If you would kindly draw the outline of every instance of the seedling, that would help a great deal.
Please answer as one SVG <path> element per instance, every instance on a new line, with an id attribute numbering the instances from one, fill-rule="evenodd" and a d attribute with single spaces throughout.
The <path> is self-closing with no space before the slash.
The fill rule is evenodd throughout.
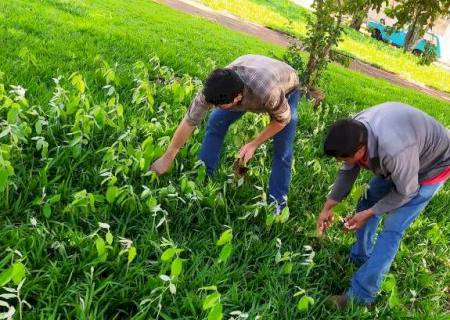
<path id="1" fill-rule="evenodd" d="M 213 292 L 204 297 L 202 305 L 203 310 L 207 311 L 208 309 L 208 320 L 221 320 L 223 317 L 223 307 L 220 300 L 221 299 L 221 295 L 218 291 L 216 286 L 209 286 L 205 287 L 199 288 L 199 290 L 206 291 L 213 291 Z"/>
<path id="2" fill-rule="evenodd" d="M 234 175 L 236 179 L 240 179 L 241 177 L 245 177 L 247 174 L 249 169 L 243 164 L 242 159 L 238 158 L 237 157 L 233 164 Z"/>

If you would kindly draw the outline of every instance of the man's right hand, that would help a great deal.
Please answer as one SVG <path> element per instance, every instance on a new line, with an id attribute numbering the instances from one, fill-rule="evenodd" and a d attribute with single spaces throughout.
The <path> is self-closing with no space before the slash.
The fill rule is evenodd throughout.
<path id="1" fill-rule="evenodd" d="M 154 172 L 159 176 L 167 172 L 169 169 L 177 154 L 180 149 L 186 142 L 191 135 L 194 129 L 194 127 L 189 124 L 186 119 L 183 119 L 178 127 L 175 132 L 173 136 L 169 146 L 163 156 L 158 159 L 151 165 L 150 170 Z"/>
<path id="2" fill-rule="evenodd" d="M 323 209 L 318 218 L 316 224 L 317 228 L 317 232 L 319 236 L 323 236 L 323 235 L 327 228 L 328 228 L 332 225 L 334 217 L 334 212 L 329 209 Z"/>
<path id="3" fill-rule="evenodd" d="M 167 172 L 169 169 L 173 161 L 173 157 L 170 156 L 166 154 L 165 154 L 158 159 L 151 165 L 150 170 L 154 172 L 159 176 Z"/>

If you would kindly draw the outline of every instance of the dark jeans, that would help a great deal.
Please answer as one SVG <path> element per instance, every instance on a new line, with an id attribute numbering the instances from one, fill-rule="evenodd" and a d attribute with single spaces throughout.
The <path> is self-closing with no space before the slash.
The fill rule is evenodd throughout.
<path id="1" fill-rule="evenodd" d="M 269 183 L 269 202 L 276 201 L 281 207 L 286 204 L 291 178 L 291 172 L 294 141 L 298 119 L 297 107 L 300 94 L 297 90 L 288 95 L 288 100 L 291 110 L 291 121 L 278 133 L 273 138 L 273 151 L 272 168 Z M 211 175 L 218 165 L 225 136 L 230 125 L 240 118 L 246 112 L 216 109 L 209 116 L 208 122 L 199 157 L 206 165 L 208 174 Z"/>

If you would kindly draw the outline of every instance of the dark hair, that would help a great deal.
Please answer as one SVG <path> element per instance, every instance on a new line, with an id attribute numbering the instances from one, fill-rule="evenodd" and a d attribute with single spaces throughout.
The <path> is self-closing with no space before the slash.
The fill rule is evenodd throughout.
<path id="1" fill-rule="evenodd" d="M 368 137 L 367 129 L 361 122 L 351 119 L 342 119 L 337 121 L 330 127 L 324 142 L 324 151 L 327 156 L 338 157 L 351 157 L 363 146 L 367 145 L 367 135 Z"/>
<path id="2" fill-rule="evenodd" d="M 244 84 L 242 80 L 236 72 L 230 69 L 225 68 L 223 69 L 217 69 L 210 73 L 206 81 L 204 86 L 203 93 L 205 97 L 206 102 L 215 105 L 227 104 L 232 102 L 238 95 L 243 92 Z"/>

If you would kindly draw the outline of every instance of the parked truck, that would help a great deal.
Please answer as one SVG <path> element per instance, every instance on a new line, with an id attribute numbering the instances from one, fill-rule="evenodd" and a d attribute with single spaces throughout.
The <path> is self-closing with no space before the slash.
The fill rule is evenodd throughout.
<path id="1" fill-rule="evenodd" d="M 371 30 L 372 37 L 380 41 L 383 41 L 394 45 L 400 48 L 404 46 L 406 35 L 406 31 L 400 31 L 390 32 L 389 27 L 386 26 L 382 20 L 379 22 L 370 19 L 367 23 L 369 30 Z M 440 58 L 441 56 L 440 38 L 435 34 L 431 32 L 426 32 L 423 38 L 420 39 L 415 45 L 412 51 L 415 54 L 420 55 L 424 53 L 427 43 L 431 43 L 431 47 L 434 51 L 436 58 Z"/>

